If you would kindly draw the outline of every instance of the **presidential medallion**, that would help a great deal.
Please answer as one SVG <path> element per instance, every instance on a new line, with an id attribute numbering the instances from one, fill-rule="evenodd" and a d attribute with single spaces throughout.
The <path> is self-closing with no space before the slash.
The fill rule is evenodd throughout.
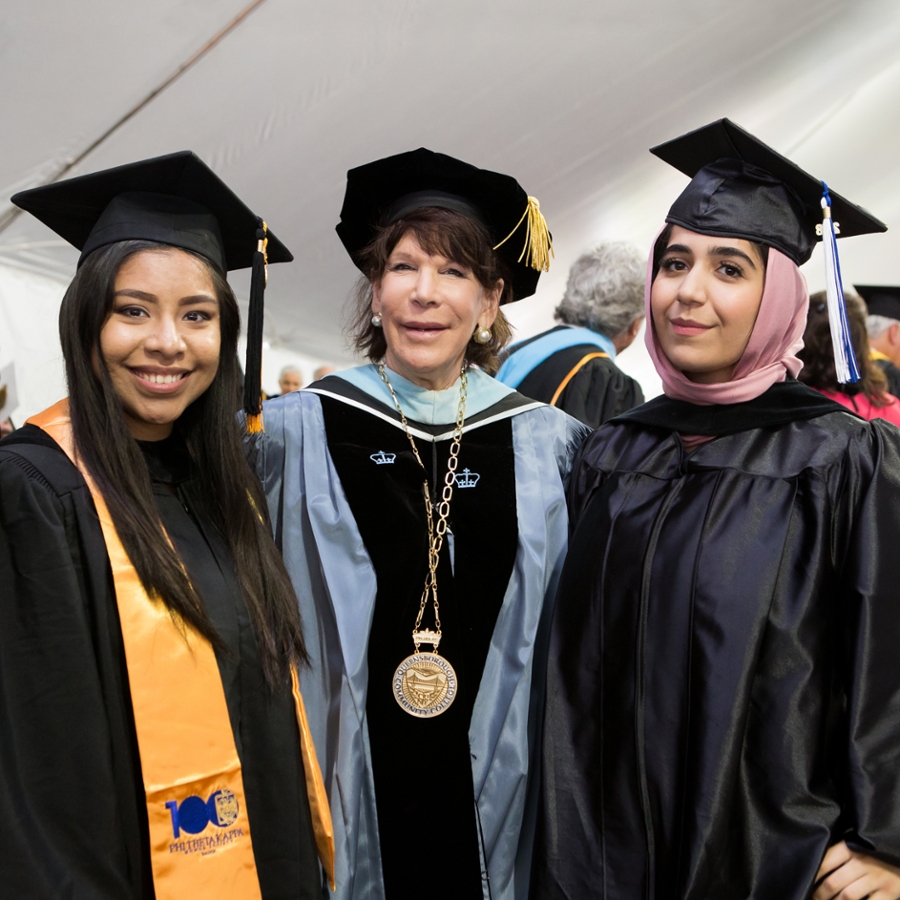
<path id="1" fill-rule="evenodd" d="M 393 690 L 396 701 L 404 711 L 415 717 L 430 718 L 439 715 L 448 709 L 455 699 L 458 687 L 456 674 L 451 664 L 437 654 L 442 635 L 437 586 L 437 572 L 444 536 L 447 532 L 450 503 L 457 477 L 456 472 L 464 422 L 467 393 L 466 361 L 460 371 L 460 396 L 456 423 L 450 448 L 447 471 L 437 510 L 437 525 L 434 521 L 435 505 L 432 501 L 428 475 L 400 404 L 387 376 L 384 364 L 379 364 L 378 371 L 391 395 L 417 462 L 425 477 L 422 486 L 429 540 L 428 569 L 412 636 L 415 652 L 401 662 L 394 674 Z M 429 598 L 433 601 L 434 628 L 422 628 L 423 617 Z M 432 653 L 419 652 L 422 643 L 432 645 Z"/>
<path id="2" fill-rule="evenodd" d="M 430 718 L 439 715 L 448 709 L 455 699 L 457 691 L 457 681 L 456 674 L 451 664 L 442 657 L 434 653 L 417 653 L 403 660 L 396 670 L 393 681 L 394 696 L 401 708 L 409 714 L 417 717 Z"/>

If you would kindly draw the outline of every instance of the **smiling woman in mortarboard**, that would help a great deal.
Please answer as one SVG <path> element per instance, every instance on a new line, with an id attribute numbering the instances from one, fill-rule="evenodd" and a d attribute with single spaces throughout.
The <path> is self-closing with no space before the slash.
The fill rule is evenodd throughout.
<path id="1" fill-rule="evenodd" d="M 332 848 L 328 808 L 295 676 L 307 657 L 293 590 L 261 512 L 266 502 L 242 452 L 236 419 L 239 313 L 225 271 L 253 265 L 252 313 L 260 308 L 266 249 L 272 262 L 292 257 L 243 203 L 192 153 L 182 152 L 26 191 L 12 199 L 83 251 L 77 273 L 61 304 L 60 326 L 70 397 L 37 416 L 0 445 L 0 895 L 52 900 L 64 897 L 298 900 L 323 895 L 317 850 L 330 870 Z M 248 411 L 258 404 L 258 379 L 250 388 Z"/>
<path id="2" fill-rule="evenodd" d="M 421 148 L 350 170 L 338 234 L 363 275 L 353 336 L 370 364 L 326 377 L 309 388 L 266 404 L 257 457 L 279 540 L 300 601 L 313 665 L 301 677 L 335 815 L 338 898 L 521 900 L 527 895 L 531 843 L 535 752 L 547 617 L 567 536 L 564 485 L 573 455 L 588 429 L 558 410 L 529 400 L 487 375 L 509 335 L 501 304 L 532 294 L 549 255 L 549 236 L 535 201 L 512 179 Z"/>
<path id="3" fill-rule="evenodd" d="M 809 296 L 798 266 L 809 258 L 821 220 L 822 185 L 726 119 L 653 150 L 693 179 L 675 202 L 653 250 L 647 278 L 647 346 L 663 381 L 665 396 L 621 416 L 591 436 L 573 473 L 570 501 L 573 531 L 552 627 L 541 800 L 532 895 L 536 900 L 808 898 L 821 877 L 815 900 L 836 896 L 888 899 L 900 896 L 900 804 L 900 562 L 895 548 L 900 526 L 900 432 L 883 422 L 866 422 L 796 380 Z M 832 193 L 832 211 L 843 235 L 885 230 L 879 222 Z"/>

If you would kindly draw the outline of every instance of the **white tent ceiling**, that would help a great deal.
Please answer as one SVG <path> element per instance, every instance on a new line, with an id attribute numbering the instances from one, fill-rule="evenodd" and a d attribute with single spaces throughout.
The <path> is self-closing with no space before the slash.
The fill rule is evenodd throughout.
<path id="1" fill-rule="evenodd" d="M 349 360 L 341 334 L 342 309 L 356 274 L 334 233 L 347 168 L 379 157 L 424 145 L 515 176 L 541 203 L 554 234 L 558 258 L 535 298 L 514 307 L 513 318 L 524 334 L 549 322 L 569 265 L 592 241 L 615 236 L 647 246 L 685 178 L 648 155 L 647 147 L 726 114 L 886 221 L 893 233 L 840 242 L 846 281 L 900 283 L 900 119 L 900 4 L 895 0 L 699 0 L 680 1 L 539 0 L 331 0 L 330 4 L 296 0 L 78 0 L 0 0 L 0 121 L 4 125 L 0 158 L 0 264 L 68 281 L 78 255 L 26 214 L 10 220 L 8 196 L 38 183 L 185 148 L 194 149 L 259 213 L 296 255 L 296 263 L 271 269 L 266 335 L 274 348 L 286 347 L 317 358 Z M 811 287 L 821 287 L 818 256 L 806 268 Z M 0 355 L 17 356 L 9 337 L 0 333 Z M 247 278 L 240 272 L 232 279 L 239 295 L 246 293 Z M 204 48 L 245 11 L 246 15 L 204 53 Z"/>

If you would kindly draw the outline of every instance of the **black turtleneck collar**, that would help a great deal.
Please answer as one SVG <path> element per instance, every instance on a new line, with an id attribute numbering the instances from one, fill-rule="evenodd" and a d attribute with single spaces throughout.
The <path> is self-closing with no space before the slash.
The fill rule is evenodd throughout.
<path id="1" fill-rule="evenodd" d="M 196 468 L 184 438 L 177 429 L 173 429 L 170 436 L 160 441 L 137 441 L 147 463 L 152 481 L 168 484 L 180 484 L 196 476 Z"/>

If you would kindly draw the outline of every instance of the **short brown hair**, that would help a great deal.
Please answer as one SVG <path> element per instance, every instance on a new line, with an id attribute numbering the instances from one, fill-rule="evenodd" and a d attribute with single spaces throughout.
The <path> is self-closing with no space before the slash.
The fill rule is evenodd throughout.
<path id="1" fill-rule="evenodd" d="M 405 235 L 412 234 L 426 253 L 446 257 L 471 270 L 477 281 L 487 290 L 492 290 L 502 278 L 504 282 L 500 305 L 513 300 L 512 279 L 503 260 L 493 249 L 487 229 L 474 219 L 457 212 L 435 207 L 424 207 L 412 211 L 397 221 L 380 228 L 375 238 L 361 253 L 361 265 L 364 275 L 355 292 L 349 327 L 349 338 L 355 351 L 373 361 L 383 360 L 387 347 L 383 330 L 374 326 L 371 321 L 372 284 L 382 277 L 390 255 Z M 488 344 L 480 344 L 471 339 L 466 349 L 466 360 L 492 373 L 498 369 L 500 354 L 511 338 L 511 327 L 500 309 L 491 328 L 492 336 Z"/>
<path id="2" fill-rule="evenodd" d="M 887 380 L 883 371 L 870 357 L 870 350 L 866 326 L 866 307 L 861 299 L 851 294 L 845 294 L 845 299 L 850 336 L 860 371 L 860 381 L 850 384 L 842 384 L 838 382 L 834 359 L 827 305 L 826 293 L 822 291 L 810 296 L 810 302 L 807 324 L 803 337 L 804 347 L 798 354 L 804 365 L 798 376 L 799 380 L 815 388 L 834 391 L 850 395 L 861 393 L 876 407 L 887 406 L 890 401 L 885 395 Z"/>

